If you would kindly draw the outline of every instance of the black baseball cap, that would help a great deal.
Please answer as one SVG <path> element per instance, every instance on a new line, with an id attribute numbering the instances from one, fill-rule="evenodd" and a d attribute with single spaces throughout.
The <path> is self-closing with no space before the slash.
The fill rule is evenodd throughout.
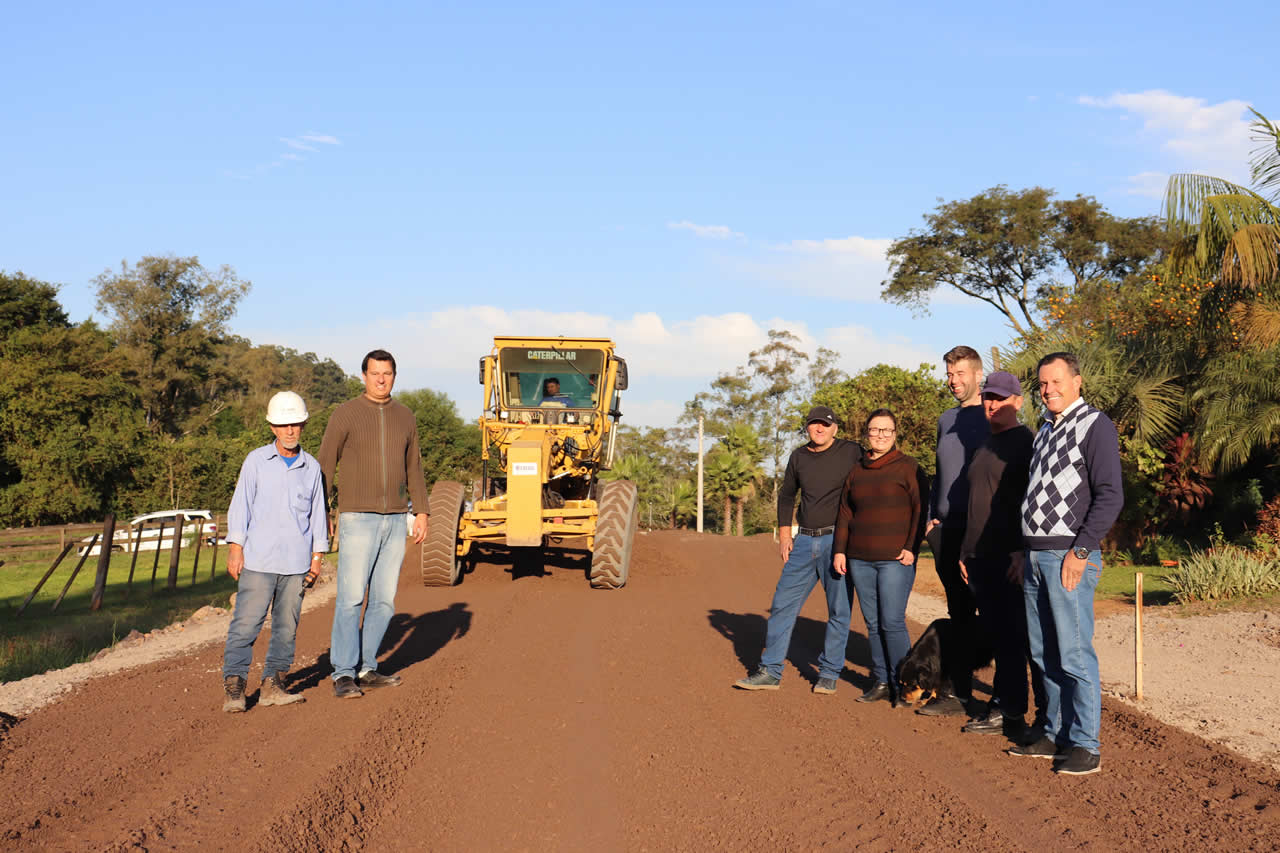
<path id="1" fill-rule="evenodd" d="M 1003 398 L 1014 396 L 1021 396 L 1023 393 L 1020 381 L 1011 373 L 1004 371 L 995 371 L 987 376 L 982 393 L 989 394 Z"/>
<path id="2" fill-rule="evenodd" d="M 818 421 L 825 423 L 829 425 L 833 425 L 837 423 L 835 414 L 830 407 L 818 405 L 811 408 L 806 419 L 806 424 Z"/>

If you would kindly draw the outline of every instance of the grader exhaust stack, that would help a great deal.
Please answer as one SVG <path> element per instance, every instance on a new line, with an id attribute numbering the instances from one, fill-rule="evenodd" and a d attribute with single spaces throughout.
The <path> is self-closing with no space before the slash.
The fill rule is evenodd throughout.
<path id="1" fill-rule="evenodd" d="M 431 489 L 431 530 L 420 551 L 423 582 L 428 585 L 449 585 L 459 581 L 462 563 L 477 544 L 523 548 L 565 548 L 591 551 L 590 582 L 593 587 L 615 589 L 626 584 L 638 515 L 637 490 L 629 480 L 600 480 L 600 473 L 612 467 L 621 394 L 627 387 L 627 368 L 609 339 L 497 337 L 492 352 L 480 360 L 479 378 L 484 390 L 483 412 L 480 419 L 483 465 L 480 499 L 467 510 L 463 485 L 440 481 Z"/>

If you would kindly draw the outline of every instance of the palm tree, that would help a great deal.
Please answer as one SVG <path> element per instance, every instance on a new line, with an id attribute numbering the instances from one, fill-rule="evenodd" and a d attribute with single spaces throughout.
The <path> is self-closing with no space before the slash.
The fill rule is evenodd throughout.
<path id="1" fill-rule="evenodd" d="M 732 533 L 733 504 L 756 479 L 756 468 L 743 454 L 721 447 L 708 456 L 704 469 L 704 475 L 710 491 L 714 495 L 720 495 L 723 500 L 723 535 L 728 536 Z"/>
<path id="2" fill-rule="evenodd" d="M 1280 275 L 1280 208 L 1276 203 L 1280 198 L 1280 127 L 1253 109 L 1256 118 L 1251 127 L 1259 144 L 1251 161 L 1251 177 L 1256 190 L 1216 177 L 1194 174 L 1179 174 L 1171 177 L 1167 188 L 1163 213 L 1175 242 L 1171 260 L 1176 271 L 1204 275 L 1219 280 L 1220 284 L 1255 290 L 1274 283 Z"/>
<path id="3" fill-rule="evenodd" d="M 1255 449 L 1274 445 L 1280 438 L 1280 349 L 1273 347 L 1262 351 L 1247 347 L 1236 351 L 1224 353 L 1208 363 L 1198 386 L 1191 396 L 1192 407 L 1197 411 L 1197 442 L 1202 462 L 1224 472 L 1239 468 L 1247 462 Z"/>
<path id="4" fill-rule="evenodd" d="M 1089 404 L 1107 413 L 1122 435 L 1130 435 L 1153 446 L 1174 434 L 1180 425 L 1184 399 L 1181 372 L 1176 365 L 1162 363 L 1160 354 L 1152 353 L 1143 358 L 1136 358 L 1110 336 L 1084 337 L 1060 330 L 1051 330 L 1038 335 L 1020 350 L 1001 352 L 1001 362 L 1005 369 L 1021 377 L 1034 379 L 1037 362 L 1051 352 L 1068 351 L 1077 354 L 1084 379 L 1084 393 Z M 1029 414 L 1038 409 L 1039 399 L 1030 388 L 1026 397 Z"/>
<path id="5" fill-rule="evenodd" d="M 669 509 L 670 528 L 673 529 L 697 517 L 697 496 L 695 486 L 686 479 L 672 483 L 668 499 Z"/>

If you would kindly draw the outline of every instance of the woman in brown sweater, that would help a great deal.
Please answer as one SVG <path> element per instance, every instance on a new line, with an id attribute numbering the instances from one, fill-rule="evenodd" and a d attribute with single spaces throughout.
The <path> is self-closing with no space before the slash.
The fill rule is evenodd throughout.
<path id="1" fill-rule="evenodd" d="M 928 496 L 928 486 L 917 462 L 896 448 L 896 417 L 887 408 L 873 411 L 866 424 L 867 452 L 849 474 L 844 487 L 833 542 L 833 567 L 839 574 L 850 572 L 867 629 L 871 653 L 873 684 L 858 700 L 866 702 L 897 698 L 896 668 L 911 646 L 905 620 L 906 603 L 915 578 L 915 564 L 925 518 L 923 502 Z"/>

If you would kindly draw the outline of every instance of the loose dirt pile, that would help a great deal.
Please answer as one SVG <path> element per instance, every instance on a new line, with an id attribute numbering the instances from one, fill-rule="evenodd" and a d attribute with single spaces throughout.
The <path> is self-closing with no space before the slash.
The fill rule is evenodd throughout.
<path id="1" fill-rule="evenodd" d="M 823 609 L 816 595 L 801 614 L 782 691 L 745 694 L 728 686 L 757 661 L 778 561 L 769 542 L 663 532 L 639 537 L 629 588 L 610 594 L 587 588 L 584 560 L 566 558 L 540 573 L 483 563 L 455 589 L 423 589 L 404 578 L 382 668 L 405 676 L 405 685 L 349 701 L 335 700 L 326 678 L 330 607 L 317 608 L 302 618 L 295 681 L 308 703 L 229 716 L 220 712 L 220 644 L 211 641 L 183 655 L 93 679 L 14 725 L 0 742 L 0 840 L 10 850 L 183 850 L 198 847 L 284 850 L 553 849 L 989 849 L 1273 850 L 1280 835 L 1280 773 L 1161 723 L 1123 702 L 1104 697 L 1103 774 L 1079 779 L 1056 778 L 1045 761 L 1008 758 L 998 737 L 961 734 L 958 723 L 853 702 L 869 659 L 859 617 L 850 636 L 848 671 L 835 697 L 809 693 L 823 628 Z M 1150 651 L 1147 692 L 1157 693 Z M 1220 662 L 1235 657 L 1235 644 L 1223 647 Z"/>

